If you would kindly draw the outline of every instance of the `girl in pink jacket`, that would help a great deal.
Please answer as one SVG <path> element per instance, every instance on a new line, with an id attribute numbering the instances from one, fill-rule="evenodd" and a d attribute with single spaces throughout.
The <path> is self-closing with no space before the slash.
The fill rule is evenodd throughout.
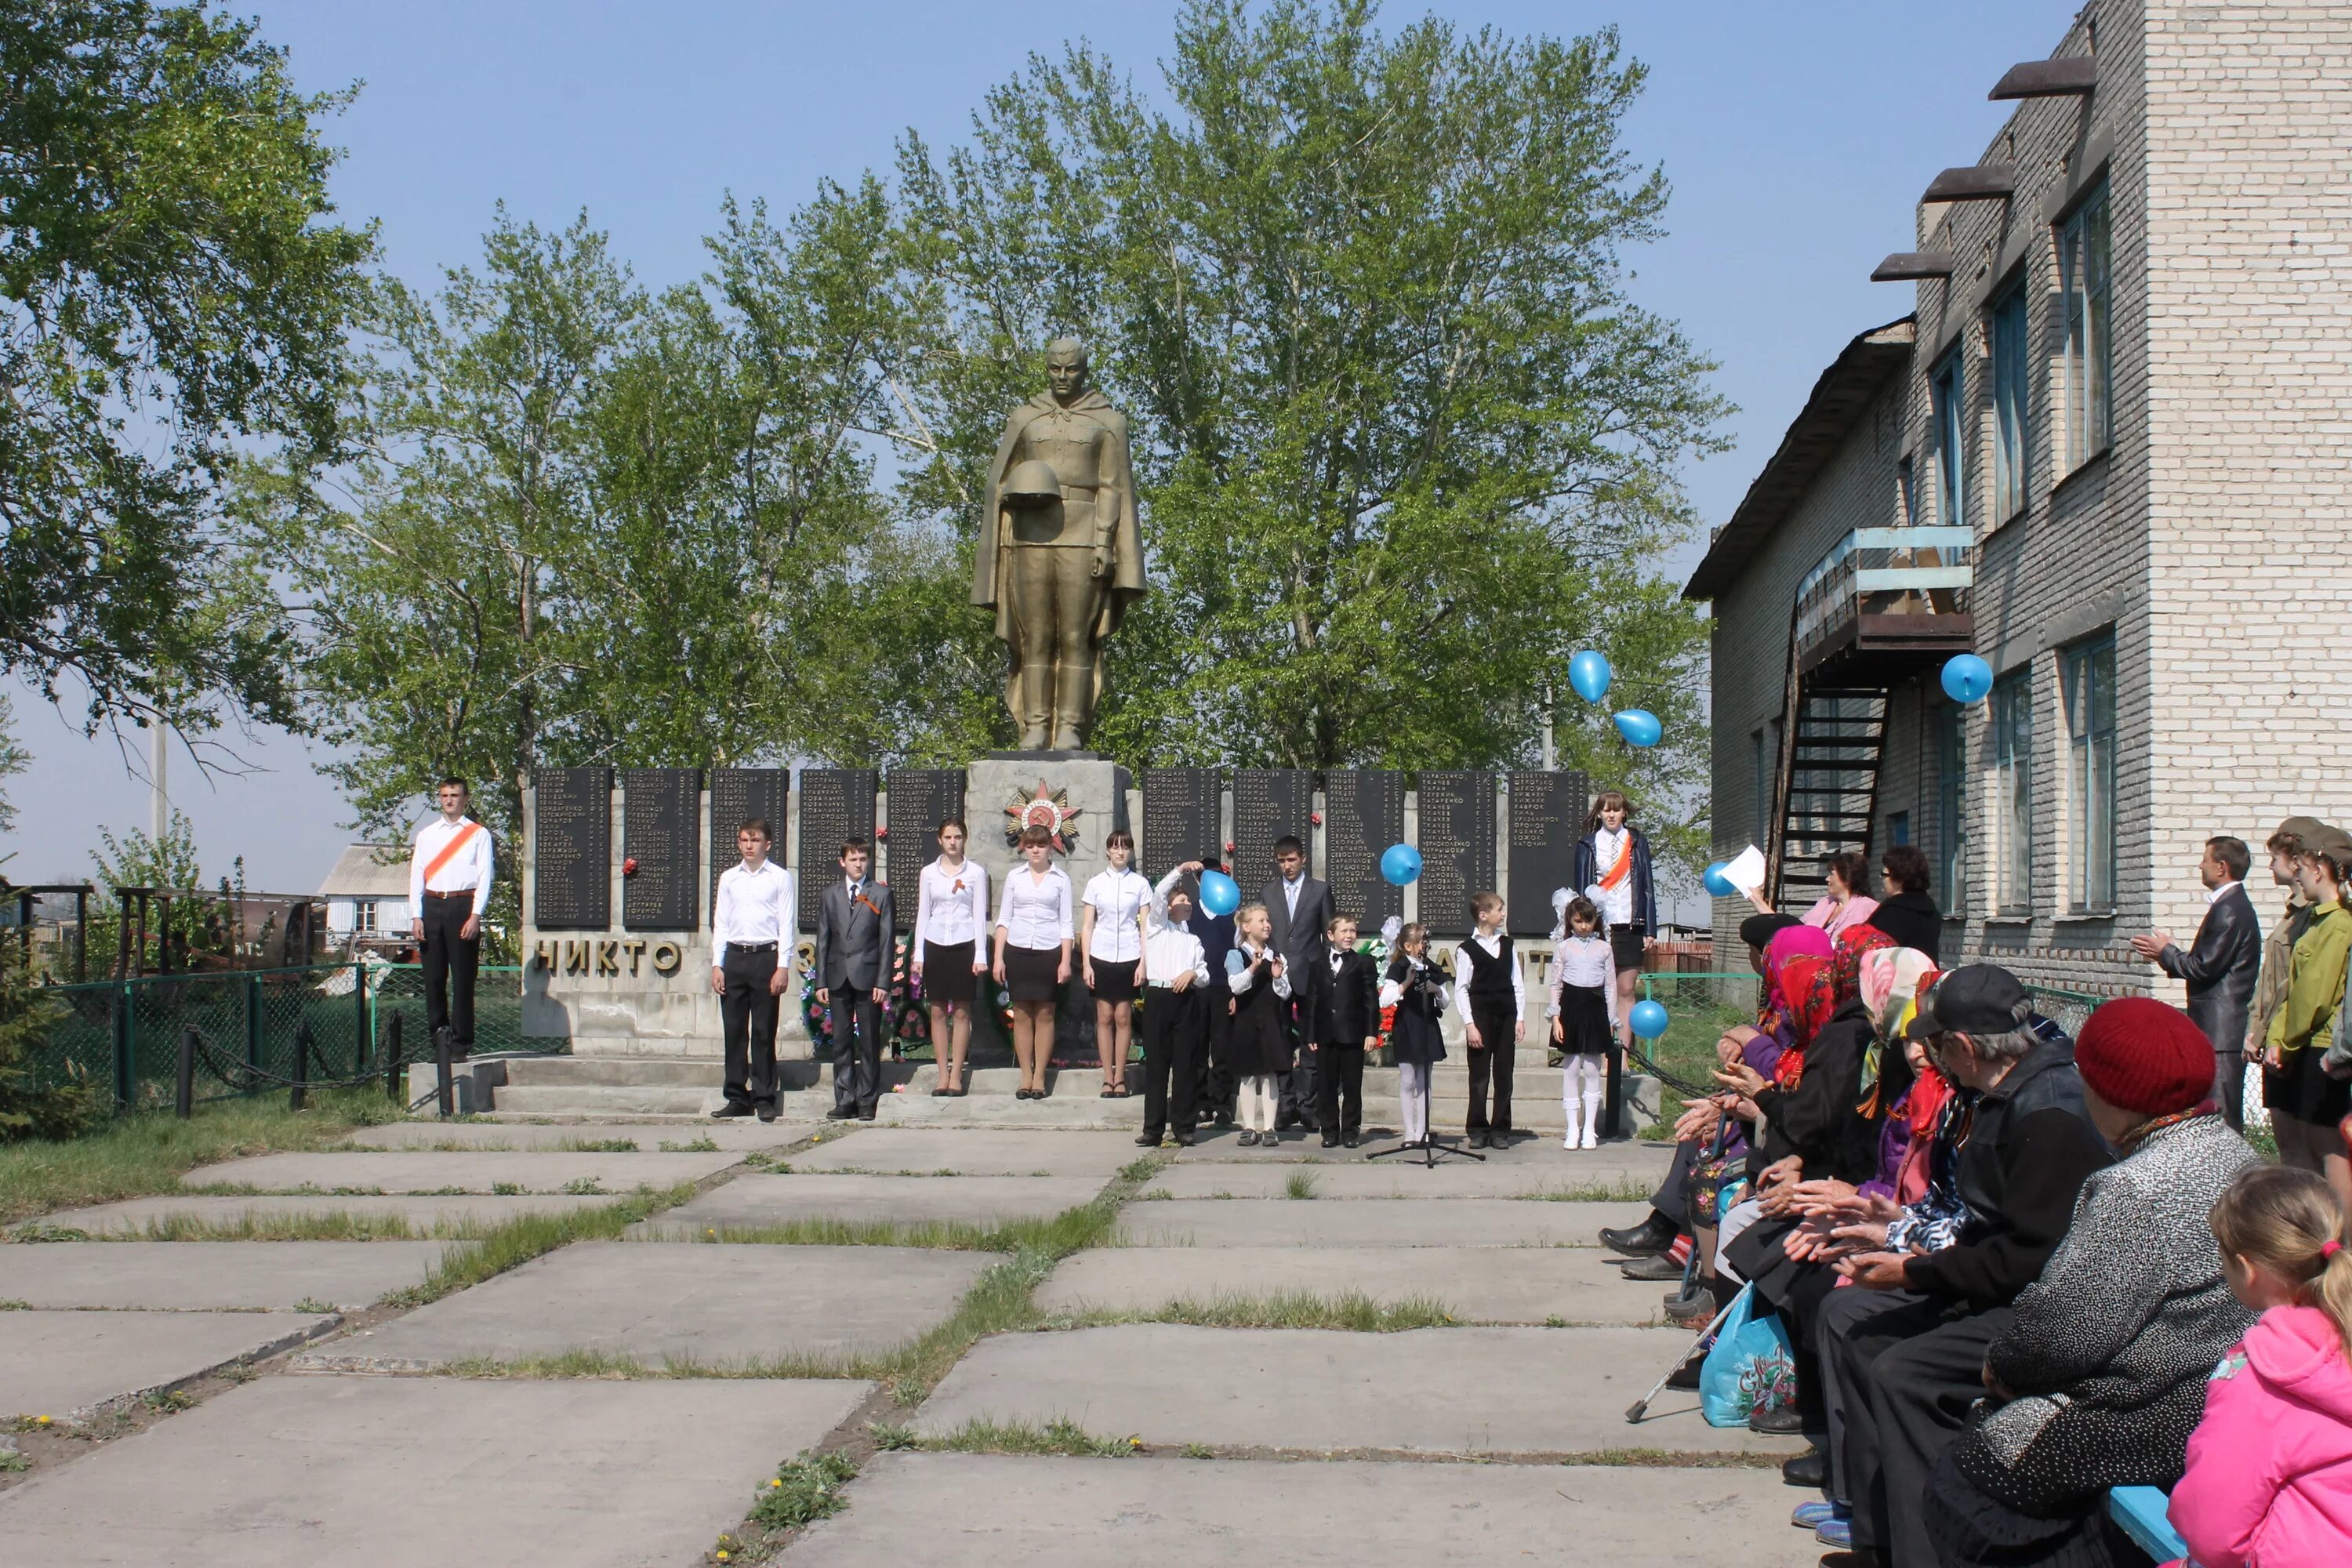
<path id="1" fill-rule="evenodd" d="M 2185 1478 L 2170 1493 L 2169 1517 L 2200 1568 L 2338 1568 L 2352 1562 L 2352 1252 L 2345 1248 L 2346 1215 L 2325 1180 L 2312 1173 L 2269 1164 L 2248 1169 L 2226 1191 L 2210 1216 L 2231 1288 L 2241 1302 L 2263 1316 L 2223 1360 L 2210 1383 L 2205 1416 L 2189 1442 Z"/>

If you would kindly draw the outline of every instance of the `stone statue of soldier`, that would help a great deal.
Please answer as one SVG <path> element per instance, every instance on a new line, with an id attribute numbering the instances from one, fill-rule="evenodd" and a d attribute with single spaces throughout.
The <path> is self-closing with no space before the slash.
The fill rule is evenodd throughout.
<path id="1" fill-rule="evenodd" d="M 1132 601 L 1145 593 L 1136 495 L 1125 416 L 1087 382 L 1087 358 L 1083 344 L 1065 336 L 1046 348 L 1048 389 L 1013 411 L 992 463 L 975 560 L 972 602 L 996 610 L 996 634 L 1012 650 L 1006 700 L 1024 750 L 1076 750 L 1085 745 L 1101 688 L 1101 647 Z"/>

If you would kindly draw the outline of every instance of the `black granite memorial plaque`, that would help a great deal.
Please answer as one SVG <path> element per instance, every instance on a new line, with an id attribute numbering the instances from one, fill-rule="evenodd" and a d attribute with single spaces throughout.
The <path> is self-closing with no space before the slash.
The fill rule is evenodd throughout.
<path id="1" fill-rule="evenodd" d="M 1576 849 L 1589 802 L 1587 776 L 1578 772 L 1515 771 L 1510 773 L 1507 825 L 1508 932 L 1521 938 L 1547 938 L 1553 925 L 1552 895 L 1555 889 L 1571 887 Z"/>
<path id="2" fill-rule="evenodd" d="M 888 836 L 885 847 L 883 877 L 896 890 L 894 915 L 899 930 L 912 930 L 918 911 L 921 868 L 939 856 L 937 831 L 943 819 L 963 816 L 965 774 L 961 769 L 893 769 L 887 773 Z"/>
<path id="3" fill-rule="evenodd" d="M 600 767 L 542 770 L 536 774 L 533 826 L 533 917 L 537 928 L 546 930 L 605 930 L 610 924 L 611 769 Z"/>
<path id="4" fill-rule="evenodd" d="M 1143 770 L 1139 868 L 1155 881 L 1171 867 L 1204 856 L 1223 858 L 1222 776 L 1216 769 L 1152 768 Z"/>
<path id="5" fill-rule="evenodd" d="M 1336 770 L 1324 773 L 1324 849 L 1321 874 L 1331 889 L 1334 912 L 1357 916 L 1362 936 L 1375 935 L 1384 920 L 1403 910 L 1403 889 L 1386 881 L 1379 866 L 1384 850 L 1403 839 L 1405 781 L 1400 771 Z"/>
<path id="6" fill-rule="evenodd" d="M 1265 887 L 1278 877 L 1272 844 L 1283 836 L 1296 836 L 1307 849 L 1309 874 L 1313 874 L 1311 820 L 1314 775 L 1309 771 L 1243 769 L 1234 772 L 1234 875 L 1244 902 L 1256 900 Z"/>
<path id="7" fill-rule="evenodd" d="M 718 879 L 728 869 L 741 863 L 737 834 L 746 820 L 764 820 L 769 826 L 772 858 L 782 864 L 788 858 L 786 837 L 789 821 L 791 777 L 789 769 L 751 769 L 719 768 L 710 770 L 708 776 L 710 805 L 709 874 L 714 900 Z"/>
<path id="8" fill-rule="evenodd" d="M 1471 895 L 1496 887 L 1496 821 L 1494 775 L 1491 772 L 1424 770 L 1418 774 L 1418 845 L 1424 867 L 1418 885 L 1417 917 L 1433 937 L 1454 939 L 1466 935 L 1474 925 Z"/>
<path id="9" fill-rule="evenodd" d="M 624 843 L 623 923 L 629 930 L 682 931 L 698 929 L 701 839 L 701 772 L 698 769 L 623 769 L 622 773 Z"/>
<path id="10" fill-rule="evenodd" d="M 828 879 L 840 874 L 839 853 L 844 839 L 854 837 L 872 842 L 876 823 L 878 774 L 876 769 L 803 769 L 800 773 L 800 815 L 793 864 L 800 908 L 799 927 L 803 933 L 814 933 L 817 925 L 820 899 Z"/>

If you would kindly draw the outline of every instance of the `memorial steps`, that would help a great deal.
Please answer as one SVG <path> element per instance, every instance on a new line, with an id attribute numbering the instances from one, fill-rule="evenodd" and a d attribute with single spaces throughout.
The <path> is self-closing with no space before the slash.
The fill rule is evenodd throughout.
<path id="1" fill-rule="evenodd" d="M 493 1116 L 615 1119 L 704 1118 L 720 1104 L 720 1066 L 714 1056 L 511 1058 L 502 1062 L 504 1080 L 488 1088 Z M 1092 1068 L 1063 1068 L 1053 1075 L 1054 1093 L 1045 1100 L 1017 1100 L 1018 1072 L 1010 1067 L 974 1069 L 964 1097 L 933 1098 L 937 1069 L 929 1062 L 885 1062 L 877 1121 L 887 1123 L 1064 1127 L 1140 1127 L 1144 1103 L 1139 1092 L 1124 1100 L 1102 1100 L 1097 1075 Z M 1558 1135 L 1563 1128 L 1558 1069 L 1548 1066 L 1542 1047 L 1523 1045 L 1517 1053 L 1513 1121 L 1519 1131 Z M 782 1063 L 786 1085 L 779 1114 L 785 1120 L 816 1120 L 833 1106 L 831 1068 L 802 1058 Z M 1462 1129 L 1468 1106 L 1467 1069 L 1458 1050 L 1439 1067 L 1433 1087 L 1432 1115 L 1440 1131 Z M 1397 1070 L 1371 1066 L 1365 1072 L 1366 1120 L 1370 1125 L 1393 1127 L 1397 1117 Z M 1637 1128 L 1655 1120 L 1659 1094 L 1654 1080 L 1633 1074 L 1625 1079 L 1630 1120 Z"/>

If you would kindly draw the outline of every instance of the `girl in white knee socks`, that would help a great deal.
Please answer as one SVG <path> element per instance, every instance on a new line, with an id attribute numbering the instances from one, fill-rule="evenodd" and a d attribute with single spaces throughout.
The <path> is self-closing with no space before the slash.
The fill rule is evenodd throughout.
<path id="1" fill-rule="evenodd" d="M 1553 1041 L 1562 1050 L 1562 1097 L 1565 1125 L 1564 1149 L 1596 1149 L 1605 1084 L 1605 1054 L 1612 1042 L 1615 1026 L 1616 976 L 1613 956 L 1596 906 L 1587 897 L 1555 898 L 1556 907 L 1562 907 L 1561 921 L 1554 932 L 1556 942 L 1550 990 Z"/>
<path id="2" fill-rule="evenodd" d="M 1427 1096 L 1433 1065 L 1446 1056 L 1440 1022 L 1447 999 L 1446 974 L 1430 963 L 1426 955 L 1426 931 L 1417 922 L 1402 927 L 1378 999 L 1383 1007 L 1395 1007 L 1391 1039 L 1398 1068 L 1404 1142 L 1412 1145 L 1428 1141 Z"/>

